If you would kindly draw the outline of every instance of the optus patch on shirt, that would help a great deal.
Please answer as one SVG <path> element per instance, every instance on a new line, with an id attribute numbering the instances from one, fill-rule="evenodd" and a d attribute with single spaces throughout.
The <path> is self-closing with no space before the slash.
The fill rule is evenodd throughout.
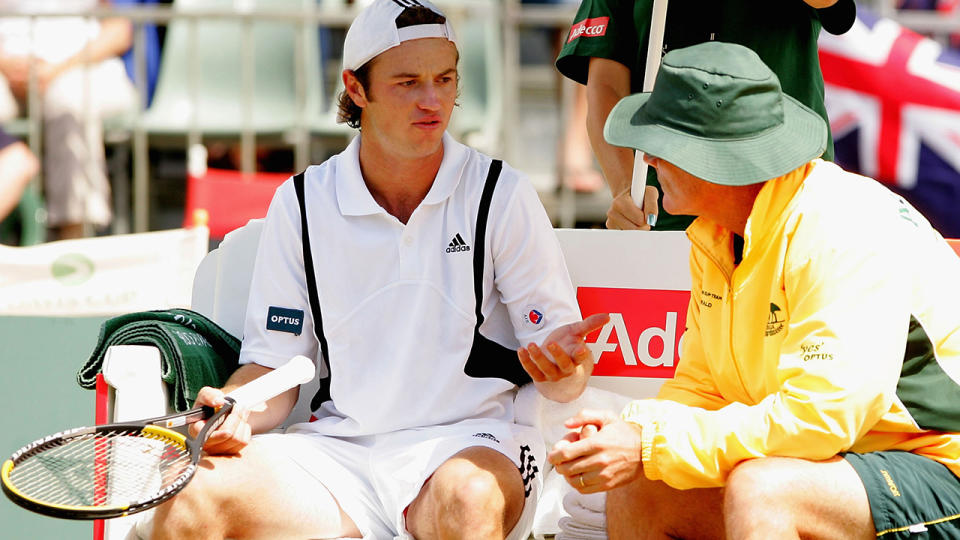
<path id="1" fill-rule="evenodd" d="M 569 43 L 582 36 L 587 37 L 599 37 L 605 35 L 608 25 L 609 19 L 608 15 L 603 17 L 589 18 L 579 22 L 574 23 L 571 28 L 567 43 Z"/>
<path id="2" fill-rule="evenodd" d="M 304 314 L 303 310 L 284 308 L 273 306 L 269 306 L 266 327 L 269 330 L 273 330 L 290 333 L 298 335 L 302 333 Z"/>

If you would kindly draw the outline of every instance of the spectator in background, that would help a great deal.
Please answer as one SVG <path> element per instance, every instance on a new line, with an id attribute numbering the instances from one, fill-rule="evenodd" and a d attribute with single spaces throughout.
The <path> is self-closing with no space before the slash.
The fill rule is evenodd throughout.
<path id="1" fill-rule="evenodd" d="M 44 144 L 43 161 L 44 191 L 52 234 L 55 239 L 82 237 L 90 227 L 103 228 L 111 221 L 110 187 L 107 176 L 102 136 L 102 119 L 131 109 L 136 105 L 136 93 L 118 56 L 131 47 L 133 26 L 126 20 L 119 18 L 97 19 L 85 17 L 43 17 L 44 13 L 81 13 L 97 7 L 98 0 L 0 0 L 0 10 L 42 15 L 36 18 L 14 17 L 0 19 L 0 122 L 27 112 L 31 58 L 42 107 Z M 110 5 L 109 0 L 100 0 L 100 5 Z"/>
<path id="2" fill-rule="evenodd" d="M 657 213 L 656 229 L 685 229 L 693 217 L 668 215 L 658 202 L 659 185 L 654 170 L 649 168 L 643 210 L 633 203 L 630 192 L 634 159 L 632 150 L 608 145 L 601 132 L 610 110 L 622 97 L 642 90 L 653 0 L 583 0 L 567 40 L 556 62 L 558 70 L 566 76 L 587 86 L 587 130 L 602 171 L 614 197 L 606 223 L 608 228 L 649 230 L 647 214 Z M 663 52 L 707 41 L 737 42 L 754 50 L 779 77 L 786 93 L 800 100 L 826 119 L 823 97 L 823 82 L 817 55 L 817 39 L 822 26 L 832 33 L 844 33 L 855 20 L 854 0 L 778 0 L 770 2 L 727 0 L 716 2 L 698 2 L 691 0 L 671 0 L 668 4 Z M 825 159 L 833 159 L 833 145 L 829 138 Z"/>
<path id="3" fill-rule="evenodd" d="M 569 188 L 579 192 L 595 192 L 602 188 L 604 183 L 602 175 L 594 163 L 594 156 L 590 149 L 590 141 L 586 126 L 588 104 L 585 88 L 581 85 L 576 85 L 573 91 L 573 97 L 570 110 L 563 126 L 562 153 L 564 161 L 563 180 Z"/>
<path id="4" fill-rule="evenodd" d="M 25 144 L 0 129 L 0 221 L 4 220 L 17 205 L 25 188 L 33 177 L 38 171 L 39 165 L 36 158 Z"/>
<path id="5" fill-rule="evenodd" d="M 558 149 L 560 157 L 563 161 L 559 180 L 565 182 L 566 186 L 580 192 L 595 192 L 603 187 L 603 178 L 595 164 L 586 127 L 587 102 L 585 88 L 577 84 L 574 89 L 570 108 L 561 127 L 561 137 Z M 559 29 L 542 29 L 550 44 L 550 54 L 554 57 L 559 53 L 568 33 Z M 575 4 L 578 0 L 520 0 L 525 5 L 549 5 L 558 6 Z M 558 73 L 558 88 L 564 82 Z M 563 96 L 558 89 L 558 95 Z"/>
<path id="6" fill-rule="evenodd" d="M 151 103 L 159 72 L 161 33 L 156 23 L 143 23 L 141 27 L 143 34 L 143 55 L 144 63 L 142 67 L 144 71 L 143 75 L 146 86 L 144 89 L 147 106 Z M 122 57 L 128 77 L 132 81 L 136 84 L 138 75 L 137 71 L 136 46 L 126 51 Z M 112 5 L 121 9 L 121 6 L 151 6 L 161 3 L 169 4 L 173 0 L 112 0 Z"/>

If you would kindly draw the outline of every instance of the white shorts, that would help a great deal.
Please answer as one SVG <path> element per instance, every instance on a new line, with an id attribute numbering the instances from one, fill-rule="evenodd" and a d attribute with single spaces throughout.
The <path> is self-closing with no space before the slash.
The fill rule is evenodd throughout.
<path id="1" fill-rule="evenodd" d="M 476 418 L 455 424 L 406 430 L 375 436 L 343 438 L 320 435 L 308 428 L 290 427 L 285 434 L 267 434 L 257 436 L 258 442 L 275 447 L 277 452 L 286 455 L 331 492 L 344 511 L 356 524 L 366 540 L 414 539 L 406 529 L 404 511 L 419 493 L 422 486 L 438 467 L 455 454 L 469 447 L 484 446 L 495 450 L 511 459 L 520 471 L 525 490 L 526 500 L 520 519 L 508 536 L 507 540 L 522 540 L 528 538 L 532 528 L 538 499 L 542 488 L 542 468 L 545 461 L 545 449 L 541 434 L 532 427 Z"/>

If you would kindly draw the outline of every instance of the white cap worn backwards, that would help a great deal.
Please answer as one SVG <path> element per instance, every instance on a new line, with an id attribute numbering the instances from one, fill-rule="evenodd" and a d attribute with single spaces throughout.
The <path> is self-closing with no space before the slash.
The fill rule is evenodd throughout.
<path id="1" fill-rule="evenodd" d="M 442 12 L 435 6 L 426 0 L 375 0 L 358 15 L 351 25 L 346 35 L 343 56 L 343 70 L 356 70 L 381 53 L 408 40 L 433 37 L 444 38 L 456 44 L 455 34 L 448 19 L 442 24 L 420 24 L 398 28 L 396 20 L 405 10 L 419 7 L 426 8 L 442 16 Z"/>

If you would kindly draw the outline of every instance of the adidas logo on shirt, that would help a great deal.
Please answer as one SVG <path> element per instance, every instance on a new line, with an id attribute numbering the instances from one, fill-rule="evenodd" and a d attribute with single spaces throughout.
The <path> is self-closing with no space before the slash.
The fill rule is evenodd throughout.
<path id="1" fill-rule="evenodd" d="M 446 249 L 446 252 L 449 253 L 470 251 L 470 246 L 465 243 L 465 242 L 459 233 L 457 233 L 450 243 Z"/>

